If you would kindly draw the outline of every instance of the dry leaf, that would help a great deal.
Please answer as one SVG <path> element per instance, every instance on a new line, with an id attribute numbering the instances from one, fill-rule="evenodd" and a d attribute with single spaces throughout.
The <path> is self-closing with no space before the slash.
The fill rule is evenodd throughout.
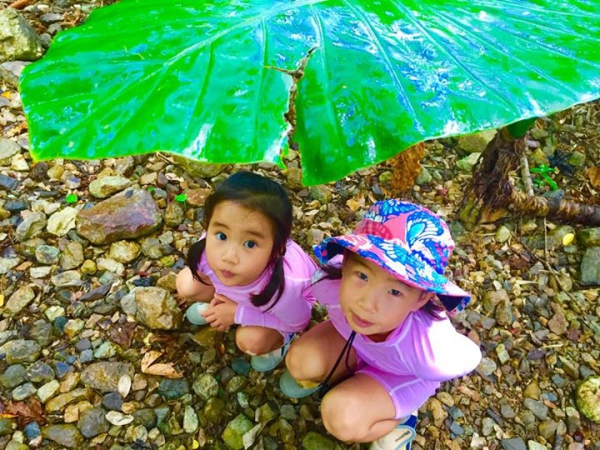
<path id="1" fill-rule="evenodd" d="M 358 201 L 354 199 L 350 198 L 352 199 L 347 200 L 346 204 L 351 211 L 355 212 L 364 206 L 364 199 L 362 198 Z"/>
<path id="2" fill-rule="evenodd" d="M 34 421 L 41 425 L 45 424 L 46 420 L 43 409 L 39 400 L 35 397 L 29 397 L 26 401 L 14 402 L 9 402 L 4 412 L 6 414 L 16 416 L 20 428 L 24 427 L 27 424 Z"/>
<path id="3" fill-rule="evenodd" d="M 596 166 L 597 167 L 592 167 L 588 168 L 586 172 L 588 177 L 589 177 L 591 183 L 594 188 L 600 189 L 600 167 Z"/>
<path id="4" fill-rule="evenodd" d="M 175 370 L 172 363 L 163 363 L 153 364 L 156 360 L 162 356 L 162 353 L 154 350 L 152 350 L 147 353 L 143 356 L 141 363 L 141 368 L 142 372 L 151 375 L 162 376 L 168 378 L 182 378 L 183 374 L 180 373 Z"/>

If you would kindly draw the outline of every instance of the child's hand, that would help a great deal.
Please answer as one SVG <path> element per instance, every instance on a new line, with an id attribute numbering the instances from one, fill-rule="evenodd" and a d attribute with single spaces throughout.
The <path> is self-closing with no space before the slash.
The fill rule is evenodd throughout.
<path id="1" fill-rule="evenodd" d="M 209 309 L 203 314 L 203 316 L 211 326 L 220 331 L 226 332 L 234 322 L 235 315 L 237 308 L 237 304 L 228 298 L 220 294 L 215 294 L 213 300 L 211 301 Z"/>

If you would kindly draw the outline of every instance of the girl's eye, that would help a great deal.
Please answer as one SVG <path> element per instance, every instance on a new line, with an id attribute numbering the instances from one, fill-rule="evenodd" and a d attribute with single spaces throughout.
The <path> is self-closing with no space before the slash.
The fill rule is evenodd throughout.
<path id="1" fill-rule="evenodd" d="M 217 232 L 215 235 L 216 239 L 219 240 L 224 241 L 228 238 L 227 237 L 224 233 L 220 232 Z"/>
<path id="2" fill-rule="evenodd" d="M 361 272 L 357 272 L 357 276 L 360 280 L 367 281 L 368 279 L 367 275 Z"/>
<path id="3" fill-rule="evenodd" d="M 390 291 L 389 289 L 389 294 L 393 296 L 400 296 L 402 295 L 401 291 L 400 291 L 396 289 L 391 289 Z"/>
<path id="4" fill-rule="evenodd" d="M 256 242 L 252 241 L 246 241 L 244 244 L 245 247 L 251 249 L 257 246 Z"/>

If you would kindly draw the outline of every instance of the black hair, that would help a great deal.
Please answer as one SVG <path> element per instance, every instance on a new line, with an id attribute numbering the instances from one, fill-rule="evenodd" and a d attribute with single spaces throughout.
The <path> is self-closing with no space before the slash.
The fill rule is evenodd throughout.
<path id="1" fill-rule="evenodd" d="M 287 242 L 291 235 L 292 219 L 292 206 L 288 195 L 284 188 L 276 181 L 251 172 L 242 171 L 231 175 L 214 190 L 207 198 L 204 205 L 203 228 L 207 230 L 216 206 L 225 201 L 230 201 L 250 210 L 261 213 L 271 222 L 274 233 L 274 242 L 269 263 L 273 264 L 273 270 L 271 278 L 261 293 L 253 295 L 251 301 L 254 306 L 263 306 L 275 299 L 269 309 L 275 305 L 283 293 L 285 286 L 285 280 L 283 266 L 283 256 L 285 252 Z M 196 280 L 202 282 L 197 274 L 197 268 L 206 245 L 205 239 L 201 239 L 192 245 L 188 252 L 186 262 Z"/>
<path id="2" fill-rule="evenodd" d="M 446 310 L 436 297 L 432 298 L 421 309 L 430 316 L 433 320 L 443 320 L 441 313 Z M 316 280 L 313 284 L 314 284 L 327 279 L 334 280 L 338 280 L 342 278 L 342 269 L 341 265 L 335 265 L 327 264 L 320 267 L 321 271 L 324 272 L 324 276 Z M 345 253 L 344 258 L 347 257 Z"/>

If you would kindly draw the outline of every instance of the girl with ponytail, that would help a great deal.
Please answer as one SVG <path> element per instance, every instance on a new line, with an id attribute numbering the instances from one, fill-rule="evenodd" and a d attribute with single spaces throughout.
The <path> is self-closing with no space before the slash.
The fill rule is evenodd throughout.
<path id="1" fill-rule="evenodd" d="M 236 344 L 244 352 L 252 356 L 251 363 L 255 370 L 264 372 L 272 369 L 282 361 L 292 338 L 307 326 L 314 301 L 311 291 L 311 279 L 317 264 L 290 238 L 292 222 L 292 207 L 286 191 L 277 182 L 250 172 L 239 172 L 230 176 L 207 198 L 204 207 L 203 225 L 206 232 L 188 251 L 187 266 L 177 275 L 177 290 L 180 296 L 195 302 L 187 309 L 186 316 L 191 323 L 199 325 L 208 324 L 220 331 L 226 331 L 234 324 L 240 325 L 236 331 Z"/>

